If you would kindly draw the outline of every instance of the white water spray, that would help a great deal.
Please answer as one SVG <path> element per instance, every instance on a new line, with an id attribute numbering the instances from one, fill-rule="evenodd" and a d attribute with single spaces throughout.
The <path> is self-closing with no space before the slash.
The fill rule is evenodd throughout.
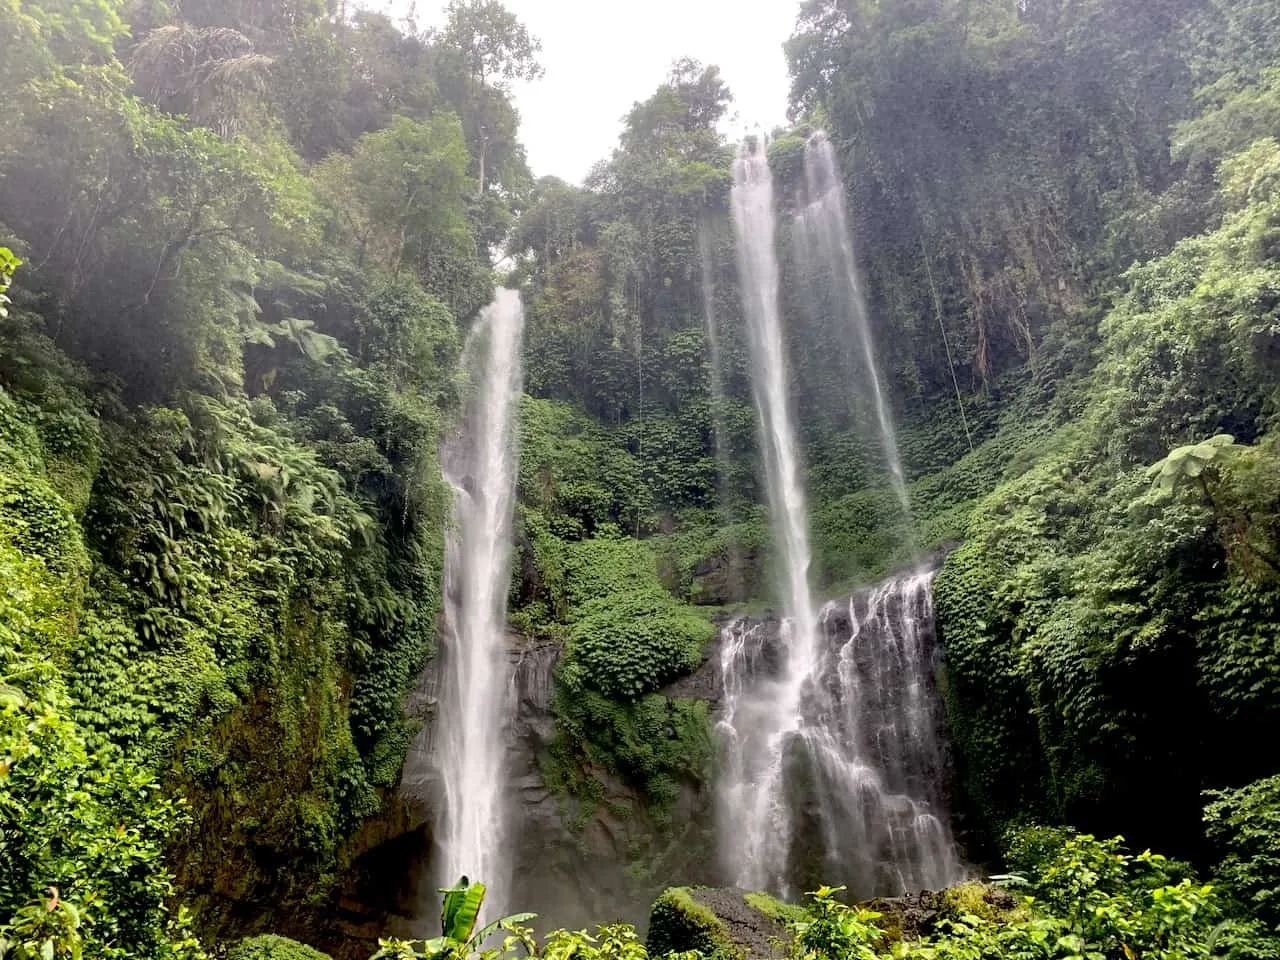
<path id="1" fill-rule="evenodd" d="M 946 769 L 933 673 L 931 572 L 911 571 L 848 603 L 847 611 L 831 605 L 817 613 L 808 579 L 810 558 L 805 497 L 788 389 L 779 304 L 773 190 L 764 142 L 743 144 L 734 166 L 733 213 L 771 518 L 781 576 L 783 617 L 775 632 L 768 621 L 737 620 L 725 627 L 721 637 L 722 712 L 718 725 L 725 760 L 719 788 L 721 854 L 734 885 L 795 896 L 798 883 L 838 882 L 868 896 L 945 885 L 965 875 L 946 820 L 941 788 Z M 839 252 L 852 295 L 858 296 L 852 250 L 827 196 L 818 196 L 825 209 L 815 218 L 816 242 Z M 876 376 L 871 377 L 890 467 L 905 508 L 906 494 L 888 410 Z M 876 367 L 860 298 L 855 312 L 870 372 Z"/>
<path id="2" fill-rule="evenodd" d="M 854 354 L 861 359 L 859 382 L 865 385 L 875 413 L 884 458 L 896 496 L 909 523 L 912 514 L 892 415 L 882 386 L 865 298 L 857 266 L 845 205 L 845 197 L 834 149 L 826 135 L 819 131 L 807 141 L 804 156 L 805 182 L 804 201 L 797 217 L 797 226 L 806 246 L 818 252 L 831 271 L 849 315 L 849 330 L 854 340 Z"/>
<path id="3" fill-rule="evenodd" d="M 727 762 L 721 781 L 721 817 L 733 828 L 721 831 L 724 858 L 737 885 L 748 889 L 783 888 L 792 835 L 784 788 L 788 747 L 803 725 L 802 700 L 811 665 L 818 652 L 818 620 L 808 578 L 810 559 L 805 492 L 800 473 L 800 459 L 790 407 L 779 303 L 779 273 L 776 255 L 774 197 L 764 138 L 742 144 L 735 162 L 732 204 L 741 285 L 753 370 L 753 395 L 757 407 L 771 521 L 777 546 L 784 619 L 786 664 L 779 676 L 720 723 Z M 726 645 L 725 656 L 734 656 L 732 645 Z"/>
<path id="4" fill-rule="evenodd" d="M 948 774 L 939 701 L 933 679 L 937 652 L 933 630 L 932 570 L 915 570 L 891 578 L 840 603 L 826 604 L 819 617 L 819 652 L 803 666 L 805 674 L 801 718 L 785 757 L 790 790 L 775 801 L 789 841 L 801 848 L 759 872 L 741 877 L 787 895 L 820 883 L 843 883 L 859 898 L 943 888 L 967 876 L 948 823 L 943 793 Z M 777 681 L 780 659 L 790 652 L 769 621 L 742 619 L 727 624 L 721 639 L 721 673 L 724 695 L 723 722 L 730 732 L 760 721 L 756 715 L 770 707 L 767 693 Z M 753 823 L 726 822 L 726 843 L 732 843 Z"/>
<path id="5" fill-rule="evenodd" d="M 442 456 L 445 477 L 453 489 L 453 526 L 448 537 L 444 578 L 446 627 L 441 653 L 440 727 L 435 741 L 435 762 L 443 787 L 442 819 L 437 825 L 439 886 L 450 886 L 462 876 L 487 883 L 486 915 L 502 912 L 510 882 L 510 859 L 504 850 L 508 812 L 505 808 L 505 731 L 512 707 L 513 694 L 506 645 L 506 596 L 509 582 L 516 467 L 515 413 L 521 388 L 520 362 L 523 312 L 518 292 L 502 289 L 482 312 L 467 341 L 462 362 L 473 378 L 462 435 L 445 445 Z"/>

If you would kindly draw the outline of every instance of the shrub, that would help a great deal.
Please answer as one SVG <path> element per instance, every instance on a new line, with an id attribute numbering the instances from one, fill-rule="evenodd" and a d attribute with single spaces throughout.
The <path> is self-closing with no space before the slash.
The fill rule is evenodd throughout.
<path id="1" fill-rule="evenodd" d="M 277 935 L 263 935 L 240 941 L 227 955 L 227 960 L 330 960 L 329 956 L 299 942 Z"/>
<path id="2" fill-rule="evenodd" d="M 876 960 L 876 943 L 884 936 L 875 923 L 880 914 L 841 903 L 834 897 L 845 888 L 822 887 L 810 894 L 812 901 L 804 918 L 792 923 L 795 939 L 791 952 L 792 957 L 819 960 Z"/>
<path id="3" fill-rule="evenodd" d="M 1205 796 L 1212 801 L 1205 807 L 1205 820 L 1208 837 L 1224 855 L 1216 873 L 1228 891 L 1269 926 L 1280 929 L 1280 774 L 1234 790 L 1208 791 Z"/>
<path id="4" fill-rule="evenodd" d="M 920 940 L 903 940 L 892 947 L 894 960 L 1064 960 L 1068 958 L 1171 960 L 1204 960 L 1221 954 L 1226 928 L 1218 924 L 1220 909 L 1212 889 L 1184 875 L 1184 867 L 1150 852 L 1134 856 L 1123 851 L 1121 838 L 1107 840 L 1036 828 L 1015 839 L 1015 846 L 1028 875 L 1015 881 L 1029 893 L 1014 909 L 993 903 L 983 884 L 967 883 L 943 892 L 944 911 L 934 930 Z M 835 889 L 817 890 L 803 920 L 790 924 L 795 934 L 791 957 L 828 960 L 874 960 L 885 955 L 875 923 L 879 916 L 835 901 Z M 1228 930 L 1232 957 L 1271 955 L 1247 951 L 1258 944 Z"/>
<path id="5" fill-rule="evenodd" d="M 608 696 L 623 699 L 634 699 L 660 688 L 668 682 L 697 668 L 701 660 L 701 647 L 715 635 L 715 627 L 706 619 L 662 593 L 651 591 L 592 600 L 583 607 L 571 631 L 569 645 L 569 671 L 573 679 Z"/>

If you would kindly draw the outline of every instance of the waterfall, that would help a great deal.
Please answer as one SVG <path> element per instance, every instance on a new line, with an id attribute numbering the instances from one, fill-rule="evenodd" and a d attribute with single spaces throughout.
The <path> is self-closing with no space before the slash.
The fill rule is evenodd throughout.
<path id="1" fill-rule="evenodd" d="M 434 737 L 433 754 L 444 798 L 437 829 L 439 886 L 451 885 L 464 875 L 488 884 L 487 915 L 503 910 L 510 881 L 510 860 L 504 847 L 508 812 L 505 808 L 505 731 L 516 697 L 507 653 L 505 608 L 510 574 L 511 534 L 516 472 L 515 413 L 521 386 L 520 351 L 524 313 L 518 292 L 502 289 L 480 315 L 467 340 L 462 363 L 473 378 L 462 433 L 443 447 L 444 476 L 453 489 L 453 524 L 447 540 L 444 579 L 446 628 L 441 653 L 439 728 Z"/>
<path id="2" fill-rule="evenodd" d="M 932 569 L 908 571 L 844 601 L 826 605 L 819 615 L 819 651 L 805 680 L 802 716 L 786 761 L 790 790 L 777 801 L 793 848 L 766 873 L 739 877 L 753 887 L 762 877 L 770 888 L 789 894 L 822 882 L 847 884 L 856 898 L 942 888 L 966 876 L 947 819 L 944 788 L 948 778 L 943 724 L 934 678 L 937 656 L 933 630 Z M 769 621 L 742 619 L 727 624 L 722 635 L 720 668 L 723 690 L 722 724 L 734 731 L 769 702 L 764 692 L 777 684 L 788 640 Z"/>
<path id="3" fill-rule="evenodd" d="M 857 833 L 833 836 L 827 848 L 834 863 L 853 865 L 854 882 L 874 892 L 937 889 L 965 878 L 948 820 L 943 787 L 948 778 L 940 701 L 934 682 L 937 664 L 932 597 L 933 570 L 912 570 L 842 604 L 829 604 L 821 613 L 828 650 L 818 686 L 818 711 L 836 718 L 826 731 L 836 734 L 815 745 L 827 824 L 857 823 Z"/>
<path id="4" fill-rule="evenodd" d="M 758 695 L 721 719 L 719 727 L 726 746 L 720 793 L 722 855 L 737 885 L 753 889 L 780 888 L 785 884 L 784 867 L 790 849 L 792 825 L 785 798 L 787 748 L 803 727 L 802 699 L 818 653 L 818 619 L 808 579 L 810 560 L 806 501 L 794 424 L 790 409 L 779 303 L 779 271 L 775 248 L 775 218 L 772 181 L 767 159 L 767 144 L 762 138 L 742 144 L 733 167 L 732 212 L 752 368 L 752 382 L 765 468 L 767 493 L 780 571 L 786 640 L 786 665 L 779 675 L 753 692 Z"/>
<path id="5" fill-rule="evenodd" d="M 810 559 L 805 494 L 789 395 L 780 315 L 773 189 L 764 141 L 743 143 L 734 164 L 732 208 L 770 513 L 781 585 L 782 621 L 735 620 L 721 631 L 720 665 L 723 700 L 717 725 L 724 759 L 718 787 L 720 855 L 734 885 L 792 896 L 818 882 L 847 883 L 855 893 L 870 896 L 945 885 L 965 876 L 946 818 L 943 790 L 946 768 L 934 676 L 932 571 L 911 571 L 841 605 L 816 609 L 808 577 Z M 905 510 L 908 501 L 891 420 L 879 381 L 832 156 L 821 138 L 805 158 L 814 200 L 803 216 L 815 247 L 830 255 L 847 283 L 852 313 L 879 419 L 886 459 Z"/>
<path id="6" fill-rule="evenodd" d="M 860 359 L 857 383 L 864 385 L 869 396 L 880 436 L 880 442 L 893 489 L 907 520 L 911 521 L 911 509 L 892 416 L 883 388 L 864 295 L 854 252 L 852 237 L 846 214 L 844 192 L 834 150 L 826 135 L 819 131 L 806 142 L 804 157 L 805 184 L 796 224 L 803 249 L 816 252 L 832 275 L 849 316 L 848 330 L 853 340 L 853 354 Z"/>

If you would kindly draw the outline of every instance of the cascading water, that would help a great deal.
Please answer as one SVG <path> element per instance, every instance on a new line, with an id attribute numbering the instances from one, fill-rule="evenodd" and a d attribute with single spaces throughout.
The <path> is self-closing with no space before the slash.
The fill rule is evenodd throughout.
<path id="1" fill-rule="evenodd" d="M 722 854 L 737 885 L 753 889 L 783 888 L 792 827 L 785 795 L 788 747 L 804 725 L 803 692 L 819 652 L 817 615 L 808 579 L 810 560 L 805 492 L 800 473 L 800 459 L 790 407 L 779 303 L 779 270 L 776 256 L 774 197 L 764 138 L 742 144 L 733 167 L 732 207 L 740 277 L 753 371 L 753 393 L 757 410 L 770 513 L 778 554 L 786 639 L 786 665 L 776 677 L 757 685 L 749 702 L 745 697 L 719 722 L 727 761 L 720 783 L 721 822 L 732 827 L 722 831 Z"/>
<path id="2" fill-rule="evenodd" d="M 834 149 L 824 133 L 818 131 L 807 141 L 804 153 L 805 184 L 796 224 L 804 249 L 813 252 L 824 261 L 838 287 L 839 299 L 849 315 L 848 329 L 853 339 L 853 356 L 860 358 L 859 382 L 865 386 L 874 412 L 883 454 L 895 495 L 909 520 L 911 511 L 892 415 L 882 385 L 866 304 L 858 271 L 845 206 L 845 196 Z"/>
<path id="3" fill-rule="evenodd" d="M 931 572 L 914 572 L 891 580 L 862 599 L 816 611 L 808 577 L 810 558 L 804 488 L 788 392 L 779 302 L 773 190 L 764 141 L 743 144 L 735 161 L 732 207 L 771 519 L 781 575 L 783 617 L 775 632 L 768 621 L 735 620 L 722 631 L 720 664 L 723 699 L 718 727 L 725 757 L 718 790 L 722 858 L 736 886 L 795 895 L 797 883 L 840 882 L 867 896 L 945 885 L 965 875 L 945 817 L 942 793 L 945 765 L 933 672 Z M 841 204 L 834 204 L 826 192 L 817 195 L 812 234 L 819 249 L 838 251 L 864 350 L 890 469 L 905 510 L 906 492 L 888 408 L 881 392 Z"/>
<path id="4" fill-rule="evenodd" d="M 934 676 L 937 656 L 933 630 L 932 570 L 913 570 L 823 609 L 819 618 L 819 651 L 805 676 L 802 717 L 786 764 L 792 789 L 784 801 L 792 850 L 775 866 L 771 887 L 792 894 L 796 883 L 846 882 L 855 896 L 865 897 L 944 887 L 966 876 L 946 816 L 944 789 L 947 779 L 946 753 Z M 776 683 L 782 660 L 789 652 L 769 621 L 739 619 L 726 626 L 722 639 L 723 722 L 733 728 L 768 701 L 759 694 Z"/>
<path id="5" fill-rule="evenodd" d="M 506 831 L 504 735 L 514 698 L 506 640 L 505 602 L 509 580 L 516 465 L 515 414 L 521 386 L 520 355 L 524 312 L 518 292 L 502 289 L 482 312 L 467 341 L 462 360 L 474 379 L 461 435 L 444 446 L 442 458 L 445 477 L 453 489 L 453 525 L 448 538 L 444 579 L 446 627 L 441 653 L 439 728 L 431 748 L 443 795 L 443 807 L 437 829 L 439 886 L 450 885 L 463 875 L 487 883 L 486 914 L 502 911 L 509 885 L 509 860 L 503 849 Z"/>

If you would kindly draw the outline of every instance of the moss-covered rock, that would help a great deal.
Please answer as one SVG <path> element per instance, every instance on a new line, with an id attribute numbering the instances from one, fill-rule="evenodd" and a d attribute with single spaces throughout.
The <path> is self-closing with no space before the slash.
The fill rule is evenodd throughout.
<path id="1" fill-rule="evenodd" d="M 726 926 L 710 908 L 694 899 L 691 888 L 675 887 L 665 890 L 654 903 L 650 914 L 647 947 L 652 956 L 659 957 L 673 952 L 696 951 L 708 956 L 730 952 L 733 946 Z"/>
<path id="2" fill-rule="evenodd" d="M 958 920 L 966 916 L 976 916 L 986 922 L 1001 923 L 1026 919 L 1026 911 L 1017 898 L 1005 890 L 980 880 L 971 880 L 937 892 L 928 891 L 891 898 L 877 898 L 859 905 L 878 914 L 874 922 L 883 931 L 885 939 L 882 945 L 889 945 L 903 940 L 914 941 L 932 935 L 942 920 Z"/>
<path id="3" fill-rule="evenodd" d="M 780 901 L 766 894 L 730 889 L 704 887 L 667 889 L 653 905 L 649 921 L 648 948 L 651 955 L 657 957 L 673 952 L 696 950 L 707 956 L 745 960 L 782 957 L 790 937 L 786 924 L 803 916 L 803 908 Z"/>
<path id="4" fill-rule="evenodd" d="M 743 899 L 748 906 L 767 917 L 781 924 L 787 925 L 804 919 L 806 912 L 802 906 L 783 901 L 767 893 L 761 892 L 752 892 L 744 895 Z"/>
<path id="5" fill-rule="evenodd" d="M 1001 923 L 1026 919 L 1027 911 L 1017 898 L 1008 891 L 979 880 L 973 880 L 944 889 L 941 894 L 941 912 L 948 919 L 958 919 L 965 915 L 974 915 L 988 922 Z"/>
<path id="6" fill-rule="evenodd" d="M 330 956 L 295 940 L 275 935 L 265 935 L 241 940 L 228 954 L 227 960 L 331 960 Z"/>

